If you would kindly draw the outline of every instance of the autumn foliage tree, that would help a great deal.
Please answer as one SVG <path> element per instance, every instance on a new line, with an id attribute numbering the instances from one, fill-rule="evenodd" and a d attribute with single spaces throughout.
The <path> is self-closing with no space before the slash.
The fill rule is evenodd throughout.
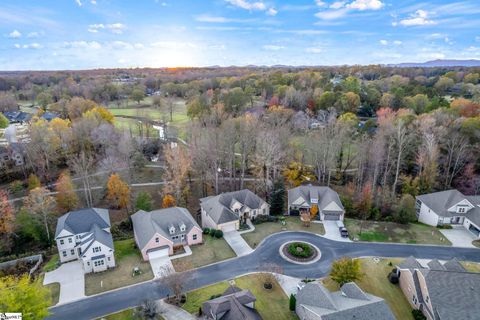
<path id="1" fill-rule="evenodd" d="M 176 201 L 174 197 L 170 194 L 166 194 L 163 198 L 162 203 L 162 208 L 166 208 L 175 207 L 176 205 Z"/>
<path id="2" fill-rule="evenodd" d="M 0 190 L 0 240 L 1 242 L 0 247 L 1 251 L 9 248 L 9 243 L 10 235 L 14 228 L 14 224 L 15 220 L 14 210 L 12 206 L 8 201 L 7 195 L 5 191 Z"/>
<path id="3" fill-rule="evenodd" d="M 130 202 L 130 189 L 128 185 L 120 178 L 119 174 L 114 174 L 110 175 L 107 185 L 107 199 L 112 202 L 112 206 L 119 209 L 127 208 Z"/>
<path id="4" fill-rule="evenodd" d="M 49 193 L 48 189 L 43 187 L 39 187 L 30 191 L 29 195 L 25 198 L 24 203 L 24 209 L 39 218 L 40 218 L 45 228 L 47 239 L 50 243 L 51 240 L 50 235 L 50 226 L 52 222 L 52 218 L 56 212 L 56 205 L 55 200 Z"/>
<path id="5" fill-rule="evenodd" d="M 74 188 L 73 182 L 69 173 L 66 171 L 61 173 L 57 181 L 56 188 L 57 193 L 56 198 L 57 205 L 60 213 L 68 212 L 77 207 L 79 200 Z"/>
<path id="6" fill-rule="evenodd" d="M 334 261 L 332 265 L 332 269 L 330 273 L 330 278 L 341 286 L 346 283 L 355 281 L 360 280 L 363 276 L 361 271 L 361 267 L 360 260 L 347 257 L 345 257 L 338 260 Z"/>
<path id="7" fill-rule="evenodd" d="M 34 174 L 30 174 L 28 178 L 28 190 L 32 190 L 41 186 L 41 183 L 39 177 Z"/>

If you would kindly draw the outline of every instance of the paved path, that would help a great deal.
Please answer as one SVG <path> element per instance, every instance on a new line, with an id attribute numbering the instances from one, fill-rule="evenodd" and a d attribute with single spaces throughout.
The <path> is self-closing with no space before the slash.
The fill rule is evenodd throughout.
<path id="1" fill-rule="evenodd" d="M 236 254 L 238 257 L 250 254 L 253 250 L 247 243 L 238 231 L 228 231 L 230 232 L 225 232 L 223 237 L 233 250 Z"/>
<path id="2" fill-rule="evenodd" d="M 344 242 L 351 242 L 351 240 L 347 237 L 348 238 L 341 237 L 338 226 L 336 221 L 323 221 L 323 223 L 325 231 L 325 235 L 322 236 L 324 237 L 331 240 L 332 240 Z"/>
<path id="3" fill-rule="evenodd" d="M 158 308 L 160 312 L 162 317 L 166 320 L 197 320 L 197 318 L 191 314 L 179 307 L 177 307 L 167 303 L 163 300 L 158 300 L 160 301 L 157 301 Z"/>
<path id="4" fill-rule="evenodd" d="M 472 241 L 476 240 L 475 236 L 469 231 L 462 226 L 453 226 L 453 229 L 440 229 L 438 230 L 453 244 L 451 245 L 455 247 L 476 248 L 472 243 Z"/>
<path id="5" fill-rule="evenodd" d="M 85 294 L 84 288 L 85 288 L 84 276 L 84 272 L 83 268 L 82 263 L 78 261 L 63 263 L 62 265 L 53 271 L 45 273 L 45 275 L 43 284 L 60 283 L 60 288 L 59 305 L 67 303 L 84 298 Z"/>
<path id="6" fill-rule="evenodd" d="M 185 291 L 191 290 L 233 278 L 248 273 L 262 271 L 262 267 L 267 263 L 276 263 L 281 267 L 285 275 L 300 278 L 319 278 L 327 275 L 329 271 L 333 260 L 343 256 L 358 257 L 370 256 L 389 257 L 404 257 L 413 256 L 417 258 L 448 260 L 454 258 L 461 260 L 480 262 L 480 249 L 456 248 L 444 246 L 431 246 L 400 244 L 368 243 L 360 242 L 351 243 L 333 241 L 309 233 L 295 232 L 281 232 L 267 238 L 250 254 L 193 270 L 188 273 L 192 276 L 186 284 Z M 51 308 L 52 314 L 49 319 L 92 319 L 127 308 L 137 306 L 145 299 L 157 300 L 166 297 L 169 291 L 161 282 L 155 280 L 94 296 L 72 303 Z M 322 252 L 322 256 L 319 262 L 309 265 L 300 266 L 287 262 L 280 257 L 278 250 L 283 243 L 293 240 L 306 241 L 317 246 Z"/>

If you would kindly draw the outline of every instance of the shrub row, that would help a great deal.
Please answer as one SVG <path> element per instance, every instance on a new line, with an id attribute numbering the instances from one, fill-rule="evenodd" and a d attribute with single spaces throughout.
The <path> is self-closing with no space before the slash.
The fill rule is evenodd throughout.
<path id="1" fill-rule="evenodd" d="M 203 234 L 212 236 L 213 237 L 218 238 L 222 238 L 223 236 L 223 231 L 221 230 L 206 228 L 203 229 Z"/>

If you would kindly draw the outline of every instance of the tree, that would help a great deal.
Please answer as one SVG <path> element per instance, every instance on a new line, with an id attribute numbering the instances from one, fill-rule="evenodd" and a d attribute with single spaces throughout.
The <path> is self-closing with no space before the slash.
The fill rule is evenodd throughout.
<path id="1" fill-rule="evenodd" d="M 163 197 L 162 202 L 162 208 L 166 208 L 175 207 L 176 205 L 176 201 L 174 197 L 170 194 L 167 194 Z"/>
<path id="2" fill-rule="evenodd" d="M 360 260 L 347 257 L 345 257 L 332 262 L 332 269 L 330 273 L 330 278 L 341 286 L 346 283 L 347 283 L 362 279 L 363 275 L 361 271 L 361 267 Z"/>
<path id="3" fill-rule="evenodd" d="M 138 318 L 144 320 L 144 319 L 149 320 L 157 319 L 158 311 L 158 309 L 157 304 L 155 300 L 144 300 L 140 306 L 136 308 L 135 314 Z"/>
<path id="4" fill-rule="evenodd" d="M 133 89 L 130 95 L 130 99 L 137 102 L 138 105 L 145 97 L 145 91 L 140 88 L 136 88 L 134 89 Z"/>
<path id="5" fill-rule="evenodd" d="M 25 198 L 24 203 L 24 208 L 29 212 L 40 217 L 44 225 L 47 237 L 48 242 L 51 243 L 50 233 L 51 216 L 55 213 L 55 209 L 56 205 L 55 200 L 52 196 L 48 195 L 49 191 L 43 187 L 38 187 L 30 191 L 29 195 Z"/>
<path id="6" fill-rule="evenodd" d="M 56 187 L 55 188 L 57 192 L 56 201 L 59 211 L 63 213 L 70 211 L 77 207 L 79 200 L 74 188 L 73 182 L 70 175 L 67 171 L 63 171 L 60 175 L 57 181 Z"/>
<path id="7" fill-rule="evenodd" d="M 0 278 L 0 308 L 2 311 L 21 312 L 24 319 L 45 319 L 49 314 L 48 308 L 51 302 L 50 293 L 49 289 L 43 285 L 39 280 L 31 281 L 28 274 L 25 274 L 19 277 L 9 276 Z"/>
<path id="8" fill-rule="evenodd" d="M 280 278 L 277 276 L 283 274 L 283 269 L 278 265 L 274 263 L 266 263 L 261 266 L 261 268 L 263 272 L 259 274 L 261 282 L 263 282 L 263 285 L 265 289 L 272 289 L 274 285 L 279 283 Z"/>
<path id="9" fill-rule="evenodd" d="M 289 310 L 291 311 L 295 311 L 296 307 L 296 298 L 294 294 L 293 293 L 290 295 L 289 302 Z"/>
<path id="10" fill-rule="evenodd" d="M 275 180 L 272 192 L 271 193 L 269 198 L 270 210 L 270 214 L 277 215 L 283 215 L 284 211 L 285 201 L 285 187 L 283 181 L 283 179 L 279 178 Z"/>
<path id="11" fill-rule="evenodd" d="M 318 214 L 319 210 L 317 205 L 312 205 L 310 209 L 310 219 L 312 220 L 316 219 L 315 218 Z"/>
<path id="12" fill-rule="evenodd" d="M 130 202 L 130 189 L 128 185 L 120 178 L 119 174 L 115 173 L 115 174 L 110 175 L 109 179 L 107 183 L 107 199 L 113 202 L 113 206 L 120 209 L 127 208 Z"/>
<path id="13" fill-rule="evenodd" d="M 0 239 L 2 243 L 0 245 L 0 249 L 9 249 L 10 240 L 10 236 L 14 229 L 15 218 L 13 206 L 9 202 L 6 192 L 0 189 Z"/>
<path id="14" fill-rule="evenodd" d="M 415 200 L 413 196 L 409 194 L 404 194 L 401 199 L 395 210 L 394 215 L 394 220 L 397 222 L 404 224 L 415 221 L 416 220 L 415 207 Z"/>
<path id="15" fill-rule="evenodd" d="M 37 188 L 41 187 L 41 183 L 39 178 L 35 175 L 34 174 L 30 174 L 28 180 L 28 190 L 30 191 L 36 188 Z"/>
<path id="16" fill-rule="evenodd" d="M 49 93 L 45 92 L 42 92 L 38 94 L 36 100 L 37 102 L 43 110 L 46 110 L 47 106 L 53 102 L 53 98 L 52 97 Z"/>
<path id="17" fill-rule="evenodd" d="M 180 301 L 182 293 L 186 284 L 191 280 L 191 272 L 187 271 L 193 268 L 192 267 L 191 263 L 184 261 L 178 261 L 175 265 L 175 270 L 172 270 L 170 266 L 164 267 L 159 271 L 162 276 L 160 281 L 169 289 L 171 294 L 172 294 L 173 302 L 177 303 Z"/>
<path id="18" fill-rule="evenodd" d="M 152 211 L 152 198 L 150 194 L 150 193 L 143 191 L 138 194 L 135 202 L 135 206 L 136 210 Z"/>
<path id="19" fill-rule="evenodd" d="M 0 114 L 0 128 L 2 128 L 3 129 L 8 127 L 9 123 L 8 119 L 1 113 Z"/>
<path id="20" fill-rule="evenodd" d="M 185 192 L 188 174 L 191 169 L 191 160 L 190 155 L 187 149 L 180 146 L 174 147 L 167 147 L 165 150 L 165 158 L 166 170 L 164 176 L 165 182 L 166 182 L 163 188 L 163 192 L 167 194 L 171 194 L 176 198 L 174 199 L 179 199 Z"/>

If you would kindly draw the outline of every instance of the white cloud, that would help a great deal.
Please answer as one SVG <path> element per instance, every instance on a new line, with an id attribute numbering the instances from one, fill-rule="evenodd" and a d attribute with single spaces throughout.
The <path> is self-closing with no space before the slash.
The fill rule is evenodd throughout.
<path id="1" fill-rule="evenodd" d="M 150 46 L 155 48 L 172 49 L 183 49 L 190 48 L 192 49 L 197 47 L 195 44 L 187 42 L 166 41 L 158 41 L 160 42 L 155 42 L 150 45 Z"/>
<path id="2" fill-rule="evenodd" d="M 99 29 L 104 29 L 105 27 L 105 25 L 101 24 L 92 24 L 87 28 L 88 32 L 95 33 L 99 32 Z"/>
<path id="3" fill-rule="evenodd" d="M 396 40 L 392 42 L 396 45 L 400 45 L 404 42 L 397 40 Z"/>
<path id="4" fill-rule="evenodd" d="M 334 9 L 339 9 L 344 7 L 346 3 L 346 1 L 335 1 L 337 2 L 333 2 L 329 7 L 329 8 Z"/>
<path id="5" fill-rule="evenodd" d="M 351 3 L 347 5 L 347 8 L 354 9 L 362 11 L 367 10 L 378 10 L 384 7 L 384 3 L 382 1 L 378 0 L 356 0 Z"/>
<path id="6" fill-rule="evenodd" d="M 120 23 L 115 23 L 113 24 L 93 24 L 89 25 L 87 31 L 93 33 L 97 33 L 102 29 L 106 29 L 115 34 L 122 34 L 126 27 L 124 24 Z"/>
<path id="7" fill-rule="evenodd" d="M 23 35 L 17 30 L 12 31 L 11 33 L 9 33 L 8 37 L 14 39 L 20 38 Z"/>
<path id="8" fill-rule="evenodd" d="M 309 47 L 304 50 L 308 53 L 317 54 L 319 54 L 323 52 L 323 49 L 322 48 L 314 47 Z"/>
<path id="9" fill-rule="evenodd" d="M 315 0 L 316 5 L 319 7 L 323 7 L 327 6 L 327 3 L 321 0 Z"/>
<path id="10" fill-rule="evenodd" d="M 385 46 L 388 45 L 388 41 L 386 40 L 380 40 L 380 44 L 385 45 Z"/>
<path id="11" fill-rule="evenodd" d="M 40 49 L 44 47 L 38 43 L 32 43 L 30 44 L 24 44 L 22 47 L 22 48 L 27 49 Z"/>
<path id="12" fill-rule="evenodd" d="M 101 44 L 95 41 L 89 41 L 91 42 L 85 41 L 68 41 L 63 43 L 63 47 L 66 48 L 76 48 L 95 49 L 99 49 L 102 47 Z"/>
<path id="13" fill-rule="evenodd" d="M 145 46 L 141 43 L 135 43 L 134 46 L 135 49 L 143 49 Z"/>
<path id="14" fill-rule="evenodd" d="M 257 2 L 251 2 L 244 0 L 224 0 L 227 2 L 235 6 L 248 10 L 256 10 L 263 11 L 267 10 L 267 5 L 266 7 L 265 3 L 259 1 Z"/>
<path id="15" fill-rule="evenodd" d="M 340 18 L 345 16 L 346 14 L 347 16 L 348 10 L 344 8 L 342 9 L 336 10 L 332 10 L 322 11 L 315 14 L 315 16 L 323 20 L 332 20 Z"/>
<path id="16" fill-rule="evenodd" d="M 122 41 L 113 41 L 112 43 L 111 41 L 111 46 L 116 49 L 132 49 L 133 47 L 130 43 Z"/>
<path id="17" fill-rule="evenodd" d="M 436 24 L 436 22 L 432 20 L 429 19 L 429 12 L 428 12 L 424 10 L 417 10 L 417 11 L 409 16 L 409 18 L 401 20 L 400 24 L 404 26 L 415 26 L 428 25 L 432 25 Z"/>
<path id="18" fill-rule="evenodd" d="M 21 45 L 17 43 L 18 44 L 14 44 L 14 46 L 15 48 L 20 49 L 21 47 Z"/>
<path id="19" fill-rule="evenodd" d="M 40 35 L 40 33 L 38 32 L 31 32 L 27 34 L 27 38 L 38 38 Z"/>
<path id="20" fill-rule="evenodd" d="M 268 9 L 266 13 L 268 14 L 266 15 L 274 16 L 279 12 L 275 9 L 273 8 L 269 8 L 271 9 Z"/>
<path id="21" fill-rule="evenodd" d="M 96 0 L 92 0 L 90 1 L 92 5 L 96 5 L 97 3 L 97 1 Z"/>
<path id="22" fill-rule="evenodd" d="M 195 16 L 195 20 L 199 22 L 214 23 L 227 23 L 231 22 L 238 23 L 249 23 L 257 21 L 254 19 L 234 19 L 228 18 L 221 16 L 213 16 L 205 14 L 201 15 Z"/>
<path id="23" fill-rule="evenodd" d="M 75 0 L 75 1 L 78 6 L 82 6 L 82 4 L 81 0 Z"/>
<path id="24" fill-rule="evenodd" d="M 274 45 L 265 45 L 262 47 L 264 50 L 273 51 L 277 51 L 281 50 L 286 48 L 284 46 Z"/>

